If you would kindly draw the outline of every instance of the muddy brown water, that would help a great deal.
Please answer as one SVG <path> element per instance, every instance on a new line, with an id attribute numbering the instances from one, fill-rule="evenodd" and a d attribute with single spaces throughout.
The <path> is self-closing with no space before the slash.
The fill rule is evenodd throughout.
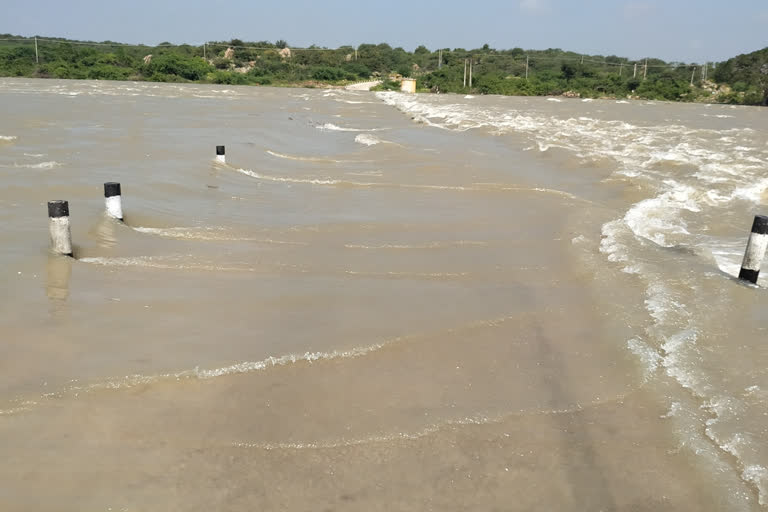
<path id="1" fill-rule="evenodd" d="M 141 83 L 0 79 L 0 490 L 1 510 L 414 510 L 765 510 L 768 506 L 768 296 L 762 279 L 754 288 L 735 281 L 753 214 L 767 212 L 768 123 L 761 108 L 635 102 L 437 95 Z M 46 201 L 69 200 L 76 259 L 48 254 Z M 105 217 L 102 184 L 121 181 L 125 225 Z M 226 144 L 227 165 L 213 163 L 217 144 Z"/>

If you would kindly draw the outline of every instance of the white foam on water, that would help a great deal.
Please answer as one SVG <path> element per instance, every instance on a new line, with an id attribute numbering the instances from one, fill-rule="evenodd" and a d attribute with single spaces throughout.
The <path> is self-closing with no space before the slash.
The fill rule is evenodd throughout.
<path id="1" fill-rule="evenodd" d="M 768 177 L 757 180 L 757 181 L 752 184 L 735 188 L 729 199 L 741 199 L 753 202 L 754 203 L 761 203 L 768 187 Z"/>
<path id="2" fill-rule="evenodd" d="M 33 164 L 21 164 L 16 163 L 12 166 L 16 168 L 41 169 L 52 169 L 60 167 L 64 164 L 54 161 L 47 161 Z"/>
<path id="3" fill-rule="evenodd" d="M 561 103 L 563 100 L 556 98 L 547 98 L 547 101 Z"/>
<path id="4" fill-rule="evenodd" d="M 355 142 L 368 146 L 376 145 L 382 142 L 380 139 L 373 135 L 367 133 L 363 133 L 355 136 Z"/>
<path id="5" fill-rule="evenodd" d="M 12 136 L 0 135 L 0 142 L 9 142 L 17 140 L 18 137 L 16 136 Z"/>
<path id="6" fill-rule="evenodd" d="M 326 131 L 356 132 L 382 131 L 388 128 L 368 128 L 366 129 L 362 128 L 346 127 L 342 127 L 332 123 L 325 123 L 317 126 L 318 129 Z"/>
<path id="7" fill-rule="evenodd" d="M 453 185 L 442 185 L 372 182 L 365 182 L 349 181 L 327 178 L 326 179 L 269 175 L 242 168 L 233 168 L 238 172 L 257 179 L 280 183 L 317 185 L 326 186 L 341 186 L 367 188 L 398 188 L 428 190 L 463 191 L 535 192 L 551 194 L 593 204 L 592 202 L 566 192 L 553 189 L 506 186 L 502 184 L 486 183 L 476 183 L 469 186 Z"/>
<path id="8" fill-rule="evenodd" d="M 348 160 L 343 160 L 333 159 L 321 157 L 312 157 L 292 155 L 277 152 L 267 149 L 269 150 L 264 151 L 268 154 L 277 158 L 298 161 L 316 162 L 323 163 L 348 163 L 354 161 Z M 359 160 L 354 162 L 361 163 Z"/>
<path id="9" fill-rule="evenodd" d="M 474 99 L 475 97 L 476 96 L 470 95 L 469 94 L 464 96 L 465 99 Z"/>
<path id="10" fill-rule="evenodd" d="M 293 442 L 239 442 L 233 443 L 233 447 L 268 451 L 273 450 L 302 450 L 335 449 L 378 443 L 387 443 L 416 440 L 433 435 L 439 432 L 465 426 L 478 425 L 498 424 L 513 418 L 533 416 L 569 415 L 578 413 L 590 407 L 598 407 L 621 400 L 625 397 L 621 395 L 608 401 L 598 399 L 586 404 L 576 403 L 569 407 L 557 409 L 522 409 L 515 412 L 503 414 L 478 414 L 468 417 L 446 420 L 439 423 L 429 424 L 414 432 L 397 432 L 386 434 L 382 433 L 360 438 L 352 438 L 334 439 L 319 441 Z M 504 433 L 499 435 L 508 438 L 511 434 Z"/>
<path id="11" fill-rule="evenodd" d="M 669 247 L 676 245 L 685 240 L 685 235 L 690 235 L 686 223 L 681 215 L 682 210 L 696 212 L 701 211 L 693 197 L 696 191 L 692 187 L 679 184 L 670 179 L 666 183 L 670 189 L 656 197 L 642 201 L 634 205 L 625 215 L 624 221 L 631 229 L 635 235 L 652 241 L 660 246 Z"/>
<path id="12" fill-rule="evenodd" d="M 257 449 L 266 451 L 277 450 L 302 450 L 335 449 L 377 443 L 389 443 L 397 441 L 404 441 L 417 440 L 429 436 L 446 429 L 453 427 L 471 425 L 481 425 L 500 421 L 504 418 L 490 418 L 480 415 L 473 417 L 447 421 L 443 423 L 429 425 L 415 432 L 401 432 L 377 435 L 361 438 L 331 440 L 311 442 L 280 442 L 272 443 L 242 442 L 234 443 L 233 446 L 237 448 Z"/>
<path id="13" fill-rule="evenodd" d="M 585 243 L 589 240 L 583 235 L 579 235 L 571 239 L 571 243 L 574 245 Z"/>
<path id="14" fill-rule="evenodd" d="M 469 417 L 448 420 L 438 423 L 430 424 L 414 432 L 397 432 L 389 434 L 381 434 L 358 438 L 337 439 L 307 442 L 239 442 L 233 443 L 232 447 L 251 449 L 266 450 L 309 450 L 342 448 L 377 443 L 386 443 L 415 440 L 430 436 L 439 432 L 462 426 L 497 424 L 514 417 L 535 416 L 568 415 L 578 413 L 590 407 L 599 407 L 609 403 L 620 401 L 625 397 L 621 395 L 612 400 L 604 400 L 596 399 L 586 404 L 575 403 L 571 406 L 558 409 L 523 409 L 510 413 L 490 415 L 486 414 L 479 414 Z M 510 434 L 503 433 L 504 438 L 509 438 Z"/>
<path id="15" fill-rule="evenodd" d="M 247 266 L 227 266 L 209 263 L 199 263 L 194 260 L 192 256 L 137 256 L 135 257 L 87 257 L 79 258 L 78 262 L 110 267 L 136 267 L 169 270 L 196 270 L 220 272 L 253 272 L 257 269 Z"/>
<path id="16" fill-rule="evenodd" d="M 278 367 L 343 359 L 353 359 L 366 356 L 394 344 L 412 341 L 435 333 L 418 333 L 389 338 L 366 345 L 343 350 L 323 351 L 285 354 L 280 356 L 271 356 L 261 360 L 241 362 L 219 368 L 205 369 L 198 367 L 188 370 L 153 375 L 133 374 L 84 385 L 74 385 L 58 391 L 41 394 L 41 400 L 59 399 L 65 396 L 75 396 L 79 394 L 101 390 L 118 390 L 165 381 L 180 381 L 188 379 L 206 380 L 229 376 L 258 372 Z M 471 322 L 467 324 L 447 328 L 440 332 L 451 332 L 498 326 L 518 318 L 515 314 Z M 9 415 L 27 411 L 41 404 L 40 400 L 16 399 L 11 401 L 15 406 L 5 409 L 0 409 L 0 415 Z M 90 258 L 90 260 L 105 260 L 105 258 Z M 546 413 L 558 411 L 543 411 Z"/>
<path id="17" fill-rule="evenodd" d="M 572 151 L 586 159 L 611 158 L 618 163 L 617 172 L 624 176 L 636 176 L 647 177 L 658 184 L 658 178 L 671 178 L 673 174 L 658 167 L 668 164 L 697 167 L 710 178 L 744 187 L 754 185 L 755 179 L 763 178 L 762 172 L 768 165 L 765 154 L 742 143 L 744 138 L 754 131 L 748 128 L 737 128 L 721 130 L 697 129 L 675 124 L 665 124 L 654 126 L 641 126 L 617 120 L 602 120 L 587 116 L 565 119 L 528 109 L 522 110 L 457 101 L 447 103 L 443 97 L 428 97 L 424 95 L 405 95 L 379 91 L 377 98 L 410 116 L 415 120 L 438 128 L 456 131 L 487 127 L 495 134 L 520 133 L 530 137 L 542 151 L 557 147 Z M 698 189 L 699 183 L 681 183 Z M 742 151 L 733 158 L 736 148 Z"/>
<path id="18" fill-rule="evenodd" d="M 622 218 L 604 224 L 602 227 L 602 233 L 600 245 L 600 252 L 606 255 L 609 261 L 617 263 L 629 262 L 630 257 L 628 245 L 630 241 L 627 238 L 626 233 L 629 231 Z M 625 267 L 624 271 L 627 271 L 627 267 Z"/>
<path id="19" fill-rule="evenodd" d="M 347 172 L 344 174 L 351 176 L 357 176 L 378 177 L 383 176 L 383 172 L 379 170 L 373 170 L 369 171 L 359 171 Z"/>
<path id="20" fill-rule="evenodd" d="M 331 179 L 304 178 L 300 178 L 276 176 L 267 175 L 255 172 L 247 169 L 237 168 L 236 171 L 251 177 L 262 180 L 283 183 L 309 184 L 316 185 L 337 185 L 345 183 L 339 180 Z"/>
<path id="21" fill-rule="evenodd" d="M 750 465 L 745 467 L 741 477 L 746 481 L 751 483 L 756 486 L 759 492 L 759 504 L 763 506 L 768 506 L 768 469 L 760 465 Z"/>
<path id="22" fill-rule="evenodd" d="M 751 448 L 762 443 L 759 439 L 755 439 L 753 434 L 744 432 L 734 432 L 731 426 L 738 422 L 739 417 L 748 412 L 748 407 L 742 400 L 728 396 L 717 396 L 701 407 L 714 416 L 706 422 L 706 435 L 723 450 L 727 452 L 737 459 L 741 467 L 741 476 L 744 481 L 750 483 L 757 489 L 760 505 L 768 505 L 768 470 L 754 458 L 758 457 Z M 722 422 L 727 422 L 730 426 L 725 433 L 719 428 Z"/>
<path id="23" fill-rule="evenodd" d="M 697 396 L 705 396 L 711 391 L 710 386 L 705 377 L 701 376 L 696 365 L 698 351 L 696 344 L 699 335 L 695 329 L 691 328 L 669 336 L 661 347 L 665 353 L 663 364 L 668 375 L 673 378 L 684 387 L 692 391 Z"/>
<path id="24" fill-rule="evenodd" d="M 682 404 L 679 402 L 672 402 L 670 405 L 669 411 L 665 414 L 661 416 L 662 419 L 666 419 L 675 417 L 680 415 L 680 413 L 682 410 Z"/>
<path id="25" fill-rule="evenodd" d="M 643 378 L 643 382 L 649 381 L 660 366 L 661 366 L 663 359 L 661 355 L 649 345 L 640 338 L 633 338 L 627 341 L 627 345 L 630 351 L 635 354 L 642 363 L 644 375 Z"/>
<path id="26" fill-rule="evenodd" d="M 729 244 L 719 243 L 714 247 L 710 247 L 709 250 L 713 257 L 718 268 L 725 273 L 735 277 L 739 275 L 745 247 L 744 242 L 740 241 Z"/>
<path id="27" fill-rule="evenodd" d="M 361 357 L 381 349 L 389 344 L 401 341 L 410 338 L 403 336 L 362 347 L 358 347 L 346 350 L 337 350 L 329 352 L 307 352 L 303 354 L 288 354 L 276 357 L 272 356 L 259 361 L 245 362 L 238 363 L 223 367 L 210 369 L 203 369 L 196 367 L 190 370 L 161 374 L 152 375 L 132 374 L 86 385 L 75 385 L 56 392 L 51 392 L 41 395 L 41 400 L 15 400 L 11 402 L 21 404 L 5 409 L 0 409 L 0 415 L 10 415 L 28 411 L 40 405 L 45 400 L 59 399 L 66 396 L 77 396 L 81 393 L 87 393 L 102 390 L 120 390 L 167 381 L 180 381 L 188 379 L 206 380 L 221 377 L 262 371 L 276 367 L 328 360 L 345 359 Z"/>
<path id="28" fill-rule="evenodd" d="M 260 238 L 237 235 L 232 233 L 226 227 L 172 227 L 164 228 L 142 227 L 133 227 L 132 229 L 141 233 L 155 235 L 167 238 L 178 239 L 213 241 L 252 241 L 261 243 L 287 245 L 309 245 L 304 242 L 298 242 Z"/>
<path id="29" fill-rule="evenodd" d="M 637 274 L 647 283 L 645 306 L 654 324 L 646 331 L 660 346 L 661 354 L 648 343 L 636 338 L 628 342 L 629 349 L 637 356 L 645 370 L 646 379 L 652 378 L 657 368 L 663 368 L 666 374 L 702 401 L 718 394 L 705 370 L 700 365 L 702 354 L 698 345 L 699 333 L 688 294 L 673 291 L 664 280 L 663 276 L 647 264 L 633 258 L 633 238 L 639 237 L 664 246 L 670 246 L 688 237 L 685 223 L 680 218 L 680 212 L 687 210 L 696 211 L 700 206 L 693 200 L 694 189 L 669 182 L 670 189 L 654 198 L 639 202 L 622 218 L 604 224 L 600 250 L 612 261 L 622 264 L 625 272 Z M 707 421 L 705 434 L 718 448 L 734 456 L 742 469 L 741 478 L 758 490 L 761 504 L 767 500 L 768 479 L 759 464 L 753 464 L 742 445 L 757 442 L 739 433 L 733 433 L 726 439 L 720 439 L 713 429 L 726 412 L 733 409 L 734 400 L 721 396 L 710 401 L 708 408 L 716 417 Z M 741 248 L 734 241 L 731 247 L 722 247 L 719 242 L 711 253 L 721 269 L 733 275 L 738 274 Z M 702 445 L 697 438 L 696 415 L 685 413 L 686 419 L 679 433 L 686 445 Z M 715 467 L 726 464 L 703 447 L 694 452 L 706 456 Z M 669 414 L 680 415 L 682 406 L 678 404 L 679 408 Z M 733 424 L 739 424 L 737 420 L 728 423 L 731 430 Z"/>
<path id="30" fill-rule="evenodd" d="M 440 190 L 470 190 L 466 187 L 441 185 L 429 185 L 407 184 L 363 182 L 349 181 L 327 178 L 328 179 L 279 176 L 267 175 L 247 169 L 237 168 L 236 171 L 251 177 L 262 180 L 280 183 L 316 185 L 327 186 L 341 186 L 367 188 L 375 187 L 398 188 L 410 188 Z"/>

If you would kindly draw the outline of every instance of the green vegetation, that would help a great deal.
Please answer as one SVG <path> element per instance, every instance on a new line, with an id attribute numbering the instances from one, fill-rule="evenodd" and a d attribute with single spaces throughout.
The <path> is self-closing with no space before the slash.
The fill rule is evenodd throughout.
<path id="1" fill-rule="evenodd" d="M 374 78 L 384 79 L 378 90 L 398 90 L 397 76 L 415 77 L 419 91 L 517 95 L 563 95 L 577 97 L 639 98 L 672 101 L 699 101 L 741 104 L 766 104 L 768 100 L 768 48 L 714 65 L 668 63 L 658 59 L 634 61 L 615 56 L 585 56 L 558 49 L 530 51 L 519 48 L 496 50 L 486 45 L 478 49 L 444 49 L 432 51 L 421 45 L 412 52 L 384 44 L 328 49 L 314 46 L 302 49 L 291 48 L 286 41 L 246 43 L 238 39 L 207 43 L 201 46 L 161 44 L 157 46 L 124 45 L 107 41 L 101 43 L 39 38 L 36 58 L 35 39 L 0 34 L 0 76 L 83 79 L 214 83 L 218 84 L 300 86 L 337 85 Z M 469 63 L 473 82 L 469 85 Z"/>
<path id="2" fill-rule="evenodd" d="M 748 54 L 743 54 L 728 60 L 718 66 L 714 76 L 715 80 L 724 84 L 730 84 L 730 91 L 726 92 L 721 100 L 728 103 L 757 104 L 768 106 L 768 47 Z"/>

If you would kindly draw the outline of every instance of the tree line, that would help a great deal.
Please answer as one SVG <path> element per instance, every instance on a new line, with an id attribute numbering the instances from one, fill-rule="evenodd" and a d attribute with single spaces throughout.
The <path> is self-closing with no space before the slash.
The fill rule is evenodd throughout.
<path id="1" fill-rule="evenodd" d="M 768 100 L 768 48 L 719 63 L 697 64 L 665 61 L 651 58 L 634 61 L 618 56 L 584 55 L 559 49 L 527 50 L 520 48 L 497 50 L 486 45 L 476 49 L 450 48 L 431 50 L 421 45 L 412 52 L 384 44 L 366 44 L 329 49 L 320 47 L 291 48 L 285 40 L 247 42 L 237 39 L 194 45 L 162 43 L 156 46 L 128 45 L 111 42 L 89 42 L 47 38 L 29 38 L 0 33 L 0 76 L 14 76 L 70 79 L 135 80 L 246 85 L 300 85 L 304 86 L 337 85 L 374 78 L 385 79 L 382 89 L 398 88 L 397 82 L 387 81 L 391 77 L 415 77 L 420 91 L 516 95 L 564 95 L 578 97 L 640 98 L 657 100 L 722 102 L 736 104 L 765 104 Z"/>

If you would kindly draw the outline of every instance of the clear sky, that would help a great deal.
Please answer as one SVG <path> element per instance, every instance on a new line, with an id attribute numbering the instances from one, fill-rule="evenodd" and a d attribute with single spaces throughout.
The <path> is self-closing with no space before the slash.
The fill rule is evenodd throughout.
<path id="1" fill-rule="evenodd" d="M 238 39 L 250 41 L 284 39 L 292 46 L 301 47 L 313 44 L 329 47 L 383 42 L 411 50 L 422 43 L 429 48 L 477 48 L 486 43 L 497 49 L 520 47 L 527 49 L 561 48 L 581 53 L 624 56 L 634 59 L 650 56 L 672 61 L 696 62 L 719 61 L 768 46 L 768 0 L 560 0 L 407 1 L 395 0 L 299 0 L 266 2 L 250 0 L 126 0 L 119 2 L 112 0 L 0 0 L 0 33 L 65 37 L 76 39 L 153 44 L 161 42 L 200 44 L 204 41 Z"/>

